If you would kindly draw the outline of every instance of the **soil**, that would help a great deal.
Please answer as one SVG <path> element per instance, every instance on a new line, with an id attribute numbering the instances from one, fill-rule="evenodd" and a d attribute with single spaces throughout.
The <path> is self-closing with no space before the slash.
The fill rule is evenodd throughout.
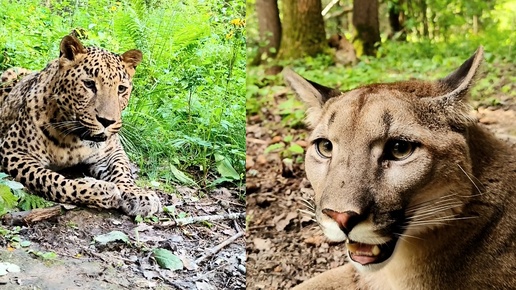
<path id="1" fill-rule="evenodd" d="M 325 239 L 317 225 L 310 215 L 302 211 L 307 209 L 306 201 L 310 201 L 313 192 L 305 176 L 302 162 L 284 162 L 281 152 L 271 152 L 265 153 L 265 149 L 272 144 L 281 143 L 289 144 L 294 143 L 306 147 L 304 140 L 309 132 L 306 128 L 292 129 L 282 125 L 278 106 L 286 100 L 285 90 L 275 95 L 273 101 L 265 105 L 257 115 L 247 116 L 247 208 L 248 230 L 246 234 L 247 270 L 247 289 L 288 289 L 320 273 L 345 263 L 345 250 L 343 245 L 330 243 Z M 516 149 L 516 100 L 505 95 L 495 96 L 503 103 L 495 108 L 475 104 L 478 108 L 474 111 L 480 123 L 486 126 L 500 138 L 506 141 Z M 285 136 L 293 135 L 292 141 L 285 141 Z"/>
<path id="2" fill-rule="evenodd" d="M 158 214 L 159 222 L 148 221 L 137 223 L 131 218 L 116 211 L 101 210 L 89 208 L 74 208 L 59 216 L 30 225 L 21 227 L 7 226 L 2 227 L 19 233 L 15 238 L 0 235 L 0 265 L 7 262 L 19 266 L 20 272 L 12 271 L 3 276 L 0 272 L 0 289 L 7 289 L 156 289 L 243 289 L 245 285 L 245 265 L 244 238 L 237 239 L 203 261 L 196 264 L 195 260 L 208 254 L 210 249 L 220 244 L 229 238 L 244 230 L 244 219 L 229 219 L 176 226 L 173 218 L 165 213 Z M 159 192 L 163 205 L 175 207 L 176 213 L 183 212 L 190 216 L 219 215 L 244 212 L 245 206 L 239 198 L 237 189 L 220 188 L 200 198 L 196 190 L 184 187 L 178 187 L 178 196 Z M 180 258 L 183 264 L 183 269 L 174 271 L 161 268 L 157 263 L 152 251 L 157 248 L 167 249 Z M 129 242 L 117 241 L 109 242 L 103 245 L 93 240 L 96 236 L 118 230 L 129 237 Z M 30 245 L 23 247 L 15 246 L 21 241 L 30 241 Z M 57 254 L 54 258 L 44 255 L 50 252 Z"/>

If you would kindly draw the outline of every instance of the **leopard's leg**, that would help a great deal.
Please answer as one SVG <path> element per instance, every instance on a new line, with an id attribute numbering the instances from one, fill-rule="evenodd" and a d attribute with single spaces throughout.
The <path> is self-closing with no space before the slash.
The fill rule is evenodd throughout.
<path id="1" fill-rule="evenodd" d="M 120 206 L 125 213 L 132 216 L 138 215 L 147 216 L 161 211 L 161 204 L 159 199 L 155 192 L 142 189 L 135 184 L 134 179 L 131 173 L 129 160 L 118 140 L 114 145 L 112 150 L 107 151 L 105 155 L 91 165 L 90 164 L 89 172 L 93 177 L 116 184 L 120 191 L 122 200 Z"/>
<path id="2" fill-rule="evenodd" d="M 92 178 L 69 179 L 60 174 L 48 169 L 34 156 L 12 152 L 8 154 L 3 154 L 1 162 L 3 169 L 15 179 L 26 187 L 32 192 L 42 196 L 49 200 L 58 202 L 91 205 L 104 208 L 119 208 L 121 201 L 121 192 L 115 184 L 110 182 L 96 180 Z"/>

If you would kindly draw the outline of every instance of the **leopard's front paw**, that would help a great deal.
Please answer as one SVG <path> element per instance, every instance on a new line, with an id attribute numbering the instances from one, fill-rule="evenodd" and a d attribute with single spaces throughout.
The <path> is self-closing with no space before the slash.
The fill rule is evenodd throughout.
<path id="1" fill-rule="evenodd" d="M 108 209 L 113 208 L 118 208 L 120 207 L 122 195 L 119 189 L 115 183 L 109 182 L 88 177 L 78 179 L 78 181 L 80 186 L 78 192 L 78 197 L 81 202 L 99 207 Z"/>
<path id="2" fill-rule="evenodd" d="M 124 191 L 122 195 L 122 199 L 120 208 L 129 216 L 137 216 L 135 215 L 148 216 L 160 212 L 162 209 L 160 200 L 157 195 L 154 191 L 148 191 L 138 188 L 133 188 L 128 191 Z"/>

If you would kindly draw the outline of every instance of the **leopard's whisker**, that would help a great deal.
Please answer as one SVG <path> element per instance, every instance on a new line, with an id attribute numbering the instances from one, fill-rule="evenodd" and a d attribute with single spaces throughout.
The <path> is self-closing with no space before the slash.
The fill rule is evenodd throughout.
<path id="1" fill-rule="evenodd" d="M 314 217 L 316 216 L 314 212 L 309 211 L 301 209 L 298 209 L 298 212 L 301 212 L 302 214 L 306 214 L 306 215 Z"/>

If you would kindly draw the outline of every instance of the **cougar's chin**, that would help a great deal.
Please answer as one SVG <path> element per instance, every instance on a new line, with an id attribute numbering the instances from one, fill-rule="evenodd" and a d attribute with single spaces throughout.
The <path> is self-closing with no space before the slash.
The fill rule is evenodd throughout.
<path id="1" fill-rule="evenodd" d="M 385 263 L 392 255 L 394 251 L 395 247 L 397 243 L 397 239 L 395 238 L 380 244 L 373 244 L 363 243 L 351 240 L 346 240 L 346 247 L 348 252 L 348 256 L 352 262 L 356 265 L 364 266 L 368 266 L 367 269 L 372 270 L 377 270 L 381 268 Z"/>

